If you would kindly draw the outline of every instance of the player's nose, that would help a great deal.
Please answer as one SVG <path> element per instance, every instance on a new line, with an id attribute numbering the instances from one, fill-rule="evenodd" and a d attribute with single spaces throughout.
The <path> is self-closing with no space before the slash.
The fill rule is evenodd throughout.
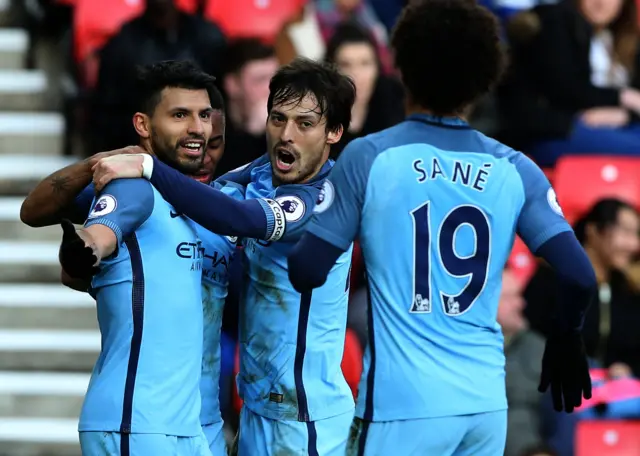
<path id="1" fill-rule="evenodd" d="M 287 122 L 282 128 L 280 132 L 280 138 L 281 142 L 288 143 L 294 142 L 293 141 L 295 130 L 295 126 L 294 122 Z"/>
<path id="2" fill-rule="evenodd" d="M 204 136 L 205 132 L 205 124 L 199 116 L 194 116 L 189 123 L 188 128 L 188 133 L 191 134 L 197 135 Z"/>

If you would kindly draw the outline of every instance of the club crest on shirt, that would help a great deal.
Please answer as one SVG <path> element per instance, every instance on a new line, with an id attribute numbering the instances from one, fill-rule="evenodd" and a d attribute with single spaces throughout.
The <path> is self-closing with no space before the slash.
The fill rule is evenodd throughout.
<path id="1" fill-rule="evenodd" d="M 230 243 L 235 244 L 237 243 L 238 239 L 238 237 L 234 236 L 225 236 L 225 237 Z"/>
<path id="2" fill-rule="evenodd" d="M 329 180 L 325 180 L 317 198 L 316 205 L 313 212 L 317 214 L 322 213 L 330 207 L 333 202 L 335 195 L 335 191 L 333 185 Z"/>
<path id="3" fill-rule="evenodd" d="M 276 198 L 276 202 L 281 206 L 284 212 L 285 218 L 287 222 L 295 222 L 299 220 L 305 215 L 306 209 L 304 202 L 299 198 L 295 196 L 283 196 Z"/>
<path id="4" fill-rule="evenodd" d="M 549 188 L 548 192 L 547 193 L 547 199 L 549 204 L 553 211 L 562 216 L 563 216 L 563 212 L 557 198 L 557 196 L 553 188 Z"/>
<path id="5" fill-rule="evenodd" d="M 101 196 L 96 202 L 93 207 L 88 217 L 90 219 L 106 215 L 116 210 L 117 204 L 117 200 L 111 195 L 106 194 Z"/>

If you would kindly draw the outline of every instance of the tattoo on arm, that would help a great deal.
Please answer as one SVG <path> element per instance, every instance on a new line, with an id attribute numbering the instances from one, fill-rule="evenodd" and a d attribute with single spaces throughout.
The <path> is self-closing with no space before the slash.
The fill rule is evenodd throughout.
<path id="1" fill-rule="evenodd" d="M 50 183 L 53 195 L 57 202 L 66 202 L 77 195 L 78 191 L 85 187 L 86 175 L 71 176 L 67 175 L 61 175 L 57 176 L 55 175 L 50 178 Z M 78 186 L 74 181 L 78 181 L 78 180 L 82 181 L 82 185 Z"/>

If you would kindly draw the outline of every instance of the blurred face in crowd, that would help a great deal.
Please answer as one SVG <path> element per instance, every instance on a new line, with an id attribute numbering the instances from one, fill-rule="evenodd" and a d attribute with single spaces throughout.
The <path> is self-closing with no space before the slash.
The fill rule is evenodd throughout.
<path id="1" fill-rule="evenodd" d="M 225 89 L 231 99 L 236 101 L 243 112 L 242 117 L 250 117 L 261 116 L 260 124 L 264 124 L 267 119 L 266 107 L 269 94 L 269 84 L 270 80 L 277 70 L 279 66 L 278 60 L 275 57 L 248 62 L 237 74 L 230 75 L 226 78 L 225 85 Z"/>
<path id="2" fill-rule="evenodd" d="M 195 173 L 192 177 L 197 180 L 208 185 L 212 180 L 217 166 L 224 153 L 225 141 L 224 137 L 225 133 L 225 122 L 224 113 L 219 110 L 214 110 L 211 115 L 212 133 L 207 145 L 202 165 L 199 171 Z"/>
<path id="3" fill-rule="evenodd" d="M 591 25 L 597 28 L 603 28 L 607 27 L 617 18 L 621 11 L 625 0 L 580 0 L 580 8 L 583 15 Z"/>
<path id="4" fill-rule="evenodd" d="M 143 141 L 147 141 L 155 155 L 165 163 L 185 174 L 194 174 L 201 168 L 205 153 L 205 147 L 212 133 L 212 111 L 207 90 L 193 90 L 178 88 L 166 88 L 162 91 L 160 101 L 150 117 L 142 113 L 135 113 L 134 118 L 134 126 Z"/>
<path id="5" fill-rule="evenodd" d="M 376 50 L 367 42 L 359 43 L 346 43 L 339 47 L 335 56 L 335 62 L 340 71 L 351 78 L 354 82 L 356 87 L 356 105 L 360 102 L 364 103 L 368 103 L 372 94 L 378 74 L 378 68 L 376 54 Z"/>
<path id="6" fill-rule="evenodd" d="M 502 280 L 502 286 L 497 315 L 497 321 L 501 326 L 504 334 L 515 334 L 526 327 L 526 321 L 523 315 L 523 311 L 525 302 L 521 294 L 521 284 L 510 270 L 504 270 Z"/>
<path id="7" fill-rule="evenodd" d="M 334 0 L 335 6 L 336 4 L 337 9 L 343 12 L 350 12 L 362 3 L 362 0 Z"/>
<path id="8" fill-rule="evenodd" d="M 587 236 L 586 241 L 586 246 L 594 250 L 606 266 L 620 270 L 629 266 L 640 247 L 640 240 L 639 236 L 640 226 L 640 221 L 636 212 L 632 209 L 624 208 L 618 212 L 616 223 L 604 228 L 600 232 L 595 225 L 588 225 L 586 229 Z"/>
<path id="9" fill-rule="evenodd" d="M 274 185 L 306 182 L 316 175 L 328 158 L 330 145 L 337 143 L 342 135 L 342 129 L 335 132 L 327 131 L 326 124 L 326 119 L 322 114 L 315 96 L 308 94 L 301 99 L 287 100 L 274 103 L 268 117 L 266 134 L 269 153 L 273 171 Z"/>

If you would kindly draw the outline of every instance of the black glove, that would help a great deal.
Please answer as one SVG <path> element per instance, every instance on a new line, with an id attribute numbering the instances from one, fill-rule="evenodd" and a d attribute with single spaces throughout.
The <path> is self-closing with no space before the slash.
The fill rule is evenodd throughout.
<path id="1" fill-rule="evenodd" d="M 550 336 L 547 341 L 542 361 L 541 379 L 538 389 L 543 394 L 550 386 L 554 409 L 559 412 L 563 410 L 570 414 L 575 408 L 581 406 L 582 398 L 591 399 L 592 389 L 588 362 L 582 337 L 579 332 L 569 332 L 562 333 L 558 331 Z"/>
<path id="2" fill-rule="evenodd" d="M 69 220 L 63 219 L 61 223 L 63 231 L 63 237 L 59 252 L 59 260 L 65 272 L 71 277 L 77 279 L 89 280 L 99 271 L 98 267 L 94 266 L 98 260 L 91 247 L 85 246 L 85 241 L 78 235 L 74 226 Z"/>

